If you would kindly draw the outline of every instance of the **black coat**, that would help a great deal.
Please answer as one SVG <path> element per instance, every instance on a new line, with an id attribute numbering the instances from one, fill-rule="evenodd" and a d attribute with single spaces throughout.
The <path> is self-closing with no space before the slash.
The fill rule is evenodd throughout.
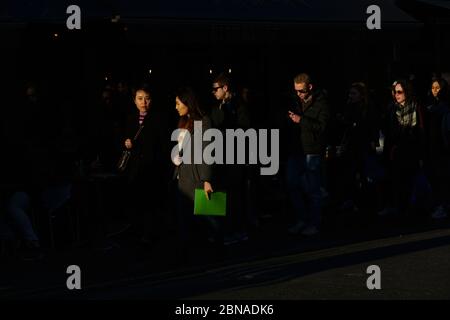
<path id="1" fill-rule="evenodd" d="M 137 139 L 133 142 L 132 155 L 127 173 L 131 181 L 136 182 L 143 182 L 147 185 L 150 184 L 156 187 L 162 187 L 168 180 L 168 171 L 170 160 L 170 151 L 169 153 L 170 137 L 168 134 L 168 127 L 166 117 L 161 113 L 153 111 L 150 109 L 143 121 L 143 128 Z M 133 140 L 140 127 L 139 122 L 139 111 L 128 118 L 125 132 L 125 136 L 123 140 L 129 139 Z"/>
<path id="2" fill-rule="evenodd" d="M 213 128 L 216 128 L 225 132 L 226 129 L 235 129 L 240 128 L 245 129 L 250 127 L 250 121 L 248 109 L 247 105 L 245 104 L 236 97 L 232 97 L 220 106 L 216 106 L 212 108 L 210 114 L 211 124 Z"/>
<path id="3" fill-rule="evenodd" d="M 396 113 L 399 108 L 397 104 L 390 104 L 388 108 L 387 116 L 383 125 L 385 137 L 384 156 L 385 161 L 393 161 L 399 164 L 406 170 L 417 169 L 419 160 L 423 160 L 424 158 L 426 148 L 425 145 L 425 133 L 423 123 L 423 117 L 422 110 L 418 105 L 416 108 L 416 116 L 417 124 L 414 126 L 408 126 L 404 127 L 399 124 Z"/>
<path id="4" fill-rule="evenodd" d="M 374 111 L 374 107 L 370 104 L 365 107 L 360 104 L 347 104 L 345 108 L 343 116 L 340 120 L 340 125 L 343 130 L 343 135 L 341 141 L 341 147 L 345 148 L 343 151 L 350 157 L 357 158 L 360 160 L 370 151 L 370 147 L 373 142 L 376 146 L 378 144 L 379 136 L 379 122 L 377 114 Z"/>
<path id="5" fill-rule="evenodd" d="M 428 145 L 427 152 L 429 157 L 432 158 L 450 154 L 449 153 L 450 149 L 448 143 L 448 136 L 449 129 L 446 123 L 448 115 L 450 112 L 450 108 L 447 102 L 430 99 L 430 100 L 425 109 L 424 122 Z"/>
<path id="6" fill-rule="evenodd" d="M 328 104 L 324 95 L 320 93 L 314 94 L 312 103 L 306 108 L 302 110 L 300 123 L 299 124 L 301 130 L 300 134 L 302 150 L 303 150 L 304 154 L 323 154 L 326 146 L 326 132 L 330 117 L 330 112 Z"/>

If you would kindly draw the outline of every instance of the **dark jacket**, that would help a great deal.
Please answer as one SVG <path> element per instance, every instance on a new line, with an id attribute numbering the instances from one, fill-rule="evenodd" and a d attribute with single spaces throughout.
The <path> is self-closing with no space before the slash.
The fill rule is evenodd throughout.
<path id="1" fill-rule="evenodd" d="M 330 117 L 330 112 L 328 104 L 325 97 L 322 93 L 319 92 L 314 94 L 310 105 L 306 107 L 303 107 L 301 114 L 301 119 L 299 124 L 301 131 L 300 136 L 302 147 L 304 154 L 323 154 L 326 146 L 326 132 Z"/>
<path id="2" fill-rule="evenodd" d="M 175 168 L 175 171 L 174 175 L 178 177 L 178 187 L 182 194 L 183 194 L 193 201 L 194 200 L 195 190 L 197 188 L 203 189 L 203 182 L 207 181 L 212 183 L 214 190 L 214 182 L 211 181 L 212 177 L 212 165 L 205 164 L 202 159 L 202 164 L 194 164 L 194 143 L 190 143 L 191 155 L 191 160 L 189 164 L 183 163 Z M 206 116 L 202 118 L 202 131 L 204 132 L 211 127 L 211 120 Z M 209 142 L 202 142 L 202 154 L 203 156 L 203 151 Z M 195 132 L 191 134 L 191 141 L 195 141 Z"/>
<path id="3" fill-rule="evenodd" d="M 448 134 L 450 131 L 449 125 L 447 124 L 448 118 L 450 111 L 449 105 L 443 101 L 439 101 L 431 98 L 425 109 L 425 127 L 428 144 L 428 156 L 431 158 L 437 157 L 448 154 L 449 149 L 448 138 Z"/>
<path id="4" fill-rule="evenodd" d="M 360 104 L 347 104 L 345 108 L 343 116 L 338 120 L 343 133 L 340 143 L 343 153 L 350 157 L 357 158 L 360 160 L 369 152 L 372 143 L 376 145 L 378 144 L 379 136 L 379 130 L 378 126 L 379 122 L 377 115 L 374 111 L 374 107 L 370 104 L 365 107 Z"/>
<path id="5" fill-rule="evenodd" d="M 396 104 L 391 104 L 388 108 L 387 116 L 383 125 L 385 137 L 384 157 L 386 161 L 390 162 L 393 161 L 397 164 L 401 165 L 404 169 L 418 169 L 418 161 L 424 159 L 425 151 L 425 133 L 424 131 L 422 110 L 417 104 L 416 109 L 416 120 L 417 124 L 414 126 L 401 126 L 399 122 L 396 114 L 400 107 Z"/>
<path id="6" fill-rule="evenodd" d="M 231 129 L 235 129 L 240 128 L 245 129 L 250 127 L 249 113 L 246 105 L 236 97 L 232 97 L 220 106 L 216 106 L 211 109 L 210 118 L 212 127 L 220 130 Z"/>
<path id="7" fill-rule="evenodd" d="M 132 155 L 127 173 L 131 181 L 143 181 L 152 185 L 161 187 L 161 183 L 167 181 L 168 173 L 168 165 L 170 158 L 169 145 L 170 137 L 167 133 L 167 123 L 164 115 L 150 109 L 143 121 L 143 128 L 137 140 L 133 142 Z M 123 141 L 134 138 L 139 129 L 139 111 L 128 118 L 125 134 Z"/>
<path id="8" fill-rule="evenodd" d="M 219 106 L 212 108 L 210 116 L 211 118 L 211 124 L 213 128 L 218 129 L 225 135 L 227 129 L 240 129 L 247 130 L 250 126 L 250 119 L 247 105 L 235 95 L 231 99 L 227 100 Z M 240 184 L 243 178 L 243 174 L 242 167 L 245 165 L 233 164 L 217 164 L 214 168 L 214 175 L 216 188 L 225 189 L 237 191 L 236 184 Z M 225 147 L 223 151 L 223 160 L 227 159 L 227 151 Z M 234 156 L 236 157 L 238 152 L 237 148 L 237 144 L 234 144 Z M 245 153 L 249 154 L 249 150 L 247 148 Z"/>

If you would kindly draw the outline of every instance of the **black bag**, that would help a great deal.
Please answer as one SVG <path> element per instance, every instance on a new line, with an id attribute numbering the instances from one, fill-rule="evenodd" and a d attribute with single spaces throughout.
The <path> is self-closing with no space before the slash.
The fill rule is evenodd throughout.
<path id="1" fill-rule="evenodd" d="M 124 173 L 128 167 L 128 164 L 132 155 L 132 151 L 130 150 L 124 150 L 122 153 L 117 165 L 117 169 L 120 173 Z M 144 126 L 142 125 L 141 125 L 138 130 L 134 138 L 133 139 L 133 144 L 135 143 L 141 132 Z"/>
<path id="2" fill-rule="evenodd" d="M 125 171 L 128 165 L 129 160 L 131 157 L 131 151 L 128 150 L 124 150 L 122 153 L 120 158 L 119 159 L 117 166 L 118 171 L 122 173 Z"/>

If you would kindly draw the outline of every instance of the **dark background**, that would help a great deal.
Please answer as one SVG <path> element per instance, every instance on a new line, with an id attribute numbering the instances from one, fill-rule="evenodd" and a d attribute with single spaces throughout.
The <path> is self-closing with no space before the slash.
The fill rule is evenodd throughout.
<path id="1" fill-rule="evenodd" d="M 9 109 L 26 81 L 34 80 L 41 83 L 49 94 L 76 105 L 76 111 L 82 112 L 88 105 L 86 101 L 108 82 L 122 80 L 135 84 L 144 81 L 149 82 L 160 107 L 173 109 L 174 105 L 171 94 L 179 84 L 190 84 L 198 88 L 198 92 L 209 98 L 210 70 L 215 74 L 230 69 L 238 83 L 250 87 L 259 99 L 258 107 L 268 118 L 279 107 L 282 96 L 290 93 L 292 76 L 301 71 L 310 72 L 322 87 L 326 88 L 336 105 L 345 98 L 349 83 L 364 80 L 379 97 L 394 79 L 412 74 L 425 83 L 425 91 L 432 73 L 450 71 L 448 31 L 449 11 L 448 1 L 434 1 L 434 5 L 426 4 L 431 1 L 292 1 L 182 1 L 81 1 L 77 2 L 42 0 L 38 1 L 8 1 L 3 6 L 0 23 L 1 43 L 1 74 Z M 82 30 L 68 30 L 66 26 L 66 7 L 72 3 L 81 6 Z M 382 29 L 370 31 L 366 27 L 366 7 L 374 3 L 381 7 Z M 120 14 L 120 19 L 116 24 L 110 20 Z"/>
<path id="2" fill-rule="evenodd" d="M 253 97 L 252 116 L 258 120 L 254 127 L 279 127 L 292 91 L 292 79 L 298 72 L 309 72 L 328 93 L 331 106 L 336 111 L 345 103 L 350 83 L 357 81 L 365 81 L 371 90 L 371 97 L 377 107 L 382 108 L 390 97 L 390 85 L 397 78 L 414 76 L 421 96 L 427 92 L 432 73 L 450 72 L 450 1 L 344 0 L 226 0 L 200 1 L 162 0 L 145 2 L 125 0 L 106 1 L 8 0 L 0 2 L 0 125 L 8 124 L 11 115 L 18 113 L 27 83 L 35 82 L 52 106 L 48 115 L 35 119 L 37 129 L 57 121 L 72 131 L 65 135 L 62 129 L 51 131 L 51 139 L 63 138 L 54 145 L 67 146 L 72 160 L 72 147 L 81 149 L 88 144 L 90 115 L 106 85 L 124 81 L 133 86 L 143 81 L 150 83 L 155 107 L 163 109 L 176 120 L 174 92 L 180 84 L 190 84 L 196 88 L 206 108 L 213 103 L 210 88 L 213 75 L 229 69 L 240 87 L 249 87 Z M 120 250 L 108 256 L 80 249 L 51 257 L 40 265 L 30 265 L 21 269 L 12 264 L 4 275 L 7 283 L 21 295 L 20 288 L 47 288 L 52 284 L 61 288 L 47 291 L 47 296 L 65 294 L 66 266 L 77 261 L 82 267 L 87 266 L 87 284 L 158 270 L 167 271 L 166 259 L 178 267 L 173 256 L 164 245 L 160 246 L 162 258 L 141 248 L 124 239 Z M 260 183 L 264 209 L 278 211 L 279 218 L 268 221 L 254 243 L 232 251 L 235 258 L 252 260 L 256 254 L 267 257 L 329 247 L 340 243 L 383 236 L 403 234 L 407 231 L 389 222 L 374 223 L 363 215 L 364 224 L 342 220 L 323 242 L 297 241 L 285 237 L 285 217 L 275 190 L 270 180 L 267 184 Z M 441 251 L 392 263 L 391 269 L 399 273 L 406 271 L 402 279 L 407 283 L 427 273 L 434 282 L 429 288 L 437 288 L 434 296 L 441 297 L 448 292 L 446 257 Z M 306 271 L 348 263 L 372 261 L 374 252 L 368 252 L 334 261 L 321 260 L 306 266 Z M 437 233 L 433 243 L 414 243 L 387 252 L 386 256 L 401 255 L 429 246 L 441 246 L 448 243 L 448 234 Z M 382 29 L 370 31 L 366 27 L 366 8 L 374 3 L 381 7 Z M 82 30 L 66 29 L 66 8 L 74 3 L 81 7 Z M 325 286 L 320 290 L 310 290 L 311 285 L 301 283 L 291 291 L 297 293 L 300 287 L 322 297 L 326 293 L 340 298 L 342 293 Z M 86 294 L 92 297 L 130 295 L 122 289 L 109 290 L 106 285 Z M 166 286 L 168 297 L 189 295 L 181 291 L 178 278 Z M 355 277 L 359 291 L 341 283 L 348 293 L 344 297 L 367 293 L 364 282 Z M 285 278 L 286 269 L 273 268 L 270 264 L 264 268 L 277 270 L 275 276 L 263 274 L 255 283 L 278 277 Z M 205 292 L 213 286 L 208 272 L 202 287 L 197 280 L 183 288 L 203 288 Z M 288 276 L 306 272 L 298 265 L 288 261 Z M 5 160 L 15 141 L 7 141 L 0 135 Z M 331 281 L 319 281 L 337 287 L 337 279 L 347 280 L 344 275 L 337 273 L 330 276 Z M 420 292 L 428 283 L 418 282 L 410 291 L 421 297 Z M 148 279 L 144 281 L 136 279 L 153 294 L 159 295 Z M 229 273 L 241 285 L 241 266 Z M 148 293 L 136 289 L 135 297 L 153 297 Z M 197 257 L 199 266 L 207 256 L 201 250 Z M 217 281 L 235 285 L 220 273 Z M 431 264 L 439 266 L 438 271 L 428 272 Z M 399 297 L 396 288 L 388 293 L 393 297 Z M 427 226 L 413 220 L 414 228 Z M 148 255 L 146 262 L 141 261 L 144 250 Z M 44 289 L 34 295 L 45 297 Z M 130 111 L 135 109 L 129 96 Z M 120 14 L 118 23 L 111 19 Z M 263 291 L 256 285 L 257 294 Z"/>

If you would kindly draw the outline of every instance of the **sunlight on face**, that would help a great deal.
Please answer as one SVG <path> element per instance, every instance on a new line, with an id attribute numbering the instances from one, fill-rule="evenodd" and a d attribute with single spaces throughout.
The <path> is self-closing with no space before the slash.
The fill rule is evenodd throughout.
<path id="1" fill-rule="evenodd" d="M 397 84 L 395 87 L 394 91 L 395 97 L 396 102 L 401 105 L 404 105 L 406 98 L 404 90 L 400 84 Z"/>
<path id="2" fill-rule="evenodd" d="M 187 106 L 182 102 L 181 101 L 177 96 L 176 98 L 176 109 L 178 112 L 180 116 L 184 116 L 188 114 L 188 110 L 189 110 Z"/>
<path id="3" fill-rule="evenodd" d="M 435 81 L 435 83 L 434 81 L 431 88 L 432 94 L 435 98 L 438 96 L 439 92 L 441 89 L 439 82 Z"/>
<path id="4" fill-rule="evenodd" d="M 137 108 L 138 108 L 140 112 L 146 112 L 149 108 L 151 99 L 149 93 L 142 90 L 138 90 L 136 93 L 134 101 Z"/>

